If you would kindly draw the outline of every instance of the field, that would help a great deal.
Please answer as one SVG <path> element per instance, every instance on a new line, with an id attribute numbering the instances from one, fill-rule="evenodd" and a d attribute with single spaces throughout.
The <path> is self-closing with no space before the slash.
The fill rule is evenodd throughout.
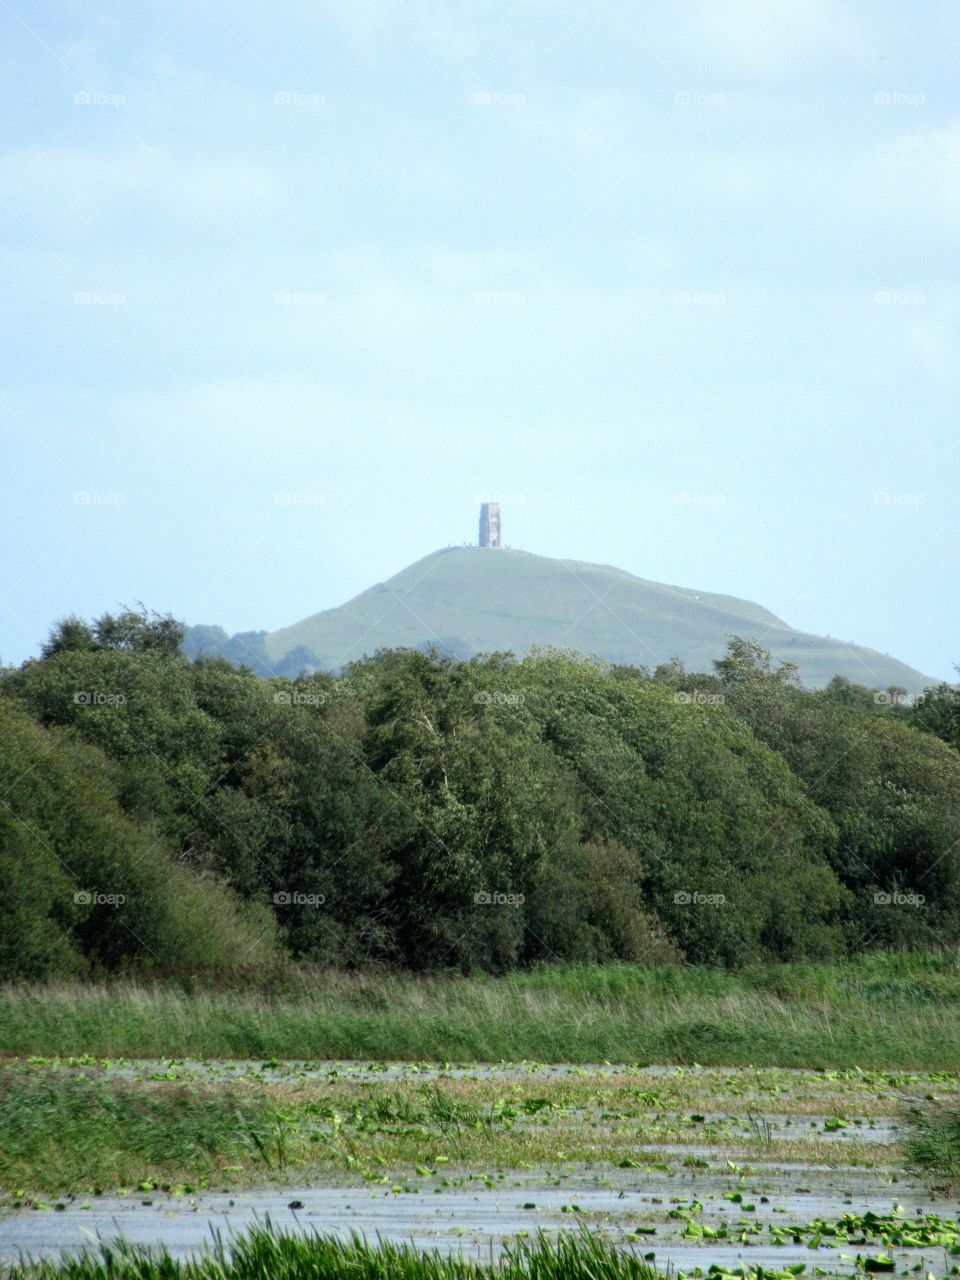
<path id="1" fill-rule="evenodd" d="M 109 1258 L 110 1275 L 168 1273 L 222 1232 L 226 1253 L 208 1255 L 197 1275 L 482 1275 L 502 1264 L 510 1276 L 647 1275 L 649 1268 L 715 1275 L 744 1268 L 754 1277 L 918 1269 L 938 1277 L 960 1273 L 960 1211 L 950 1162 L 959 1097 L 956 975 L 948 957 L 902 960 L 887 956 L 830 969 L 783 967 L 734 975 L 689 970 L 579 969 L 482 980 L 288 974 L 283 989 L 190 992 L 157 986 L 5 988 L 0 996 L 0 1035 L 8 1056 L 0 1067 L 0 1258 L 46 1257 L 51 1280 L 61 1254 L 122 1235 L 127 1252 Z M 171 1259 L 147 1263 L 131 1249 L 163 1244 Z M 349 1239 L 356 1232 L 396 1248 L 380 1255 Z M 540 1047 L 539 1056 L 498 1053 L 512 1046 Z M 348 1061 L 334 1052 L 348 1043 L 364 1051 Z M 76 1278 L 98 1274 L 91 1254 Z M 779 1036 L 788 1066 L 773 1062 Z"/>

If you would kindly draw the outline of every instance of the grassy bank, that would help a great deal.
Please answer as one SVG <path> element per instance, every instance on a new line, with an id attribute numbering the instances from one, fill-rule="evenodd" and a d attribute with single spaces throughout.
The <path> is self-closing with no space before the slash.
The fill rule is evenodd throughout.
<path id="1" fill-rule="evenodd" d="M 305 971 L 286 975 L 281 988 L 198 990 L 123 982 L 107 984 L 4 985 L 0 990 L 0 1054 L 116 1057 L 351 1058 L 410 1060 L 476 1060 L 601 1061 L 881 1068 L 954 1069 L 960 1034 L 960 969 L 956 956 L 945 954 L 871 955 L 832 965 L 776 965 L 734 973 L 683 967 L 648 969 L 627 965 L 546 968 L 499 978 L 421 977 L 382 974 L 352 975 Z"/>

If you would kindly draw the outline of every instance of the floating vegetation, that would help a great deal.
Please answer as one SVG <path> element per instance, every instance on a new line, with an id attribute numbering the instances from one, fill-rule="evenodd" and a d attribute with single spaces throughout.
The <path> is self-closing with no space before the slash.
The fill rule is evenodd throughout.
<path id="1" fill-rule="evenodd" d="M 898 1206 L 890 1215 L 879 1215 L 872 1212 L 844 1214 L 835 1220 L 816 1218 L 807 1222 L 763 1223 L 748 1218 L 709 1226 L 697 1220 L 702 1208 L 698 1201 L 684 1209 L 672 1211 L 669 1216 L 688 1220 L 680 1236 L 690 1240 L 723 1240 L 745 1244 L 758 1243 L 760 1237 L 766 1237 L 775 1245 L 804 1245 L 811 1249 L 846 1246 L 880 1244 L 884 1246 L 917 1249 L 934 1247 L 946 1249 L 960 1256 L 960 1222 L 930 1212 L 909 1219 Z M 743 1203 L 741 1207 L 744 1212 L 756 1211 L 756 1205 Z M 739 1202 L 739 1193 L 728 1194 L 724 1198 Z"/>

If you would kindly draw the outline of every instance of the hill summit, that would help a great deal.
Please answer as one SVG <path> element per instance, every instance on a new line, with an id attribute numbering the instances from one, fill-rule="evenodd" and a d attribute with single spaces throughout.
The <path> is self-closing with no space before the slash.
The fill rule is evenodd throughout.
<path id="1" fill-rule="evenodd" d="M 758 639 L 776 659 L 794 662 L 805 685 L 822 688 L 837 673 L 862 685 L 884 689 L 896 684 L 913 693 L 937 682 L 903 663 L 868 648 L 798 631 L 760 605 L 732 597 L 651 582 L 611 566 L 550 558 L 510 549 L 477 547 L 452 547 L 434 552 L 340 606 L 313 615 L 273 633 L 251 633 L 244 644 L 257 650 L 267 671 L 308 665 L 332 671 L 384 647 L 436 648 L 464 659 L 478 652 L 511 650 L 519 656 L 534 646 L 568 648 L 623 664 L 653 668 L 677 656 L 691 671 L 708 671 L 733 635 Z M 220 628 L 195 628 L 209 637 L 202 645 L 206 652 L 223 651 L 210 634 Z M 190 647 L 201 647 L 199 634 Z M 227 655 L 244 661 L 241 652 Z"/>

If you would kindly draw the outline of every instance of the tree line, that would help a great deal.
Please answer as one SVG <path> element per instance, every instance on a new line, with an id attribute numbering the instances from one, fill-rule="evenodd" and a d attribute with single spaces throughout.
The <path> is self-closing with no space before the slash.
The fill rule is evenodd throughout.
<path id="1" fill-rule="evenodd" d="M 879 947 L 954 945 L 960 937 L 960 691 L 944 683 L 908 706 L 895 689 L 882 695 L 839 678 L 819 693 L 804 690 L 788 664 L 775 667 L 760 644 L 735 637 L 711 674 L 689 673 L 676 661 L 650 672 L 552 650 L 457 659 L 403 649 L 382 651 L 333 675 L 264 678 L 227 660 L 186 657 L 181 623 L 138 607 L 89 622 L 72 617 L 56 624 L 40 656 L 0 677 L 0 976 L 37 978 L 117 973 L 210 974 L 265 967 L 281 957 L 343 967 L 382 963 L 419 969 L 503 970 L 550 961 L 693 962 L 732 966 L 770 959 L 821 958 Z"/>

